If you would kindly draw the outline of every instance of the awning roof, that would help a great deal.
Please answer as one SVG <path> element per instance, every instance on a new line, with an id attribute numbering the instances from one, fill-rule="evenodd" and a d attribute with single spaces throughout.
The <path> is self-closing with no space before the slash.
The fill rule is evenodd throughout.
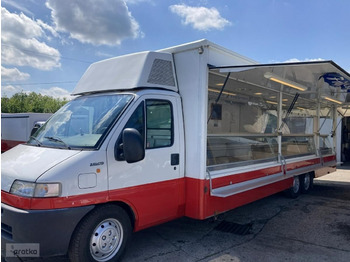
<path id="1" fill-rule="evenodd" d="M 308 103 L 309 108 L 315 107 L 317 103 L 317 96 L 321 95 L 321 103 L 325 106 L 336 105 L 340 113 L 350 117 L 350 110 L 345 110 L 350 104 L 350 74 L 332 61 L 318 61 L 316 62 L 281 63 L 271 64 L 260 64 L 236 66 L 217 67 L 209 66 L 211 75 L 209 85 L 209 87 L 220 89 L 219 83 L 224 81 L 228 74 L 230 74 L 229 79 L 235 83 L 228 84 L 225 88 L 226 92 L 257 94 L 261 93 L 262 87 L 264 90 L 263 95 L 271 97 L 273 93 L 282 92 L 284 96 L 293 96 L 298 92 L 301 98 Z"/>

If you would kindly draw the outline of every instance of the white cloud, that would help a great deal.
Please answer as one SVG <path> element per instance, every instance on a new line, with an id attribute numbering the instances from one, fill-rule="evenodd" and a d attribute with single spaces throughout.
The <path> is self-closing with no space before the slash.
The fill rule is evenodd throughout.
<path id="1" fill-rule="evenodd" d="M 115 57 L 115 55 L 113 54 L 100 51 L 98 51 L 94 54 L 99 57 L 108 58 Z"/>
<path id="2" fill-rule="evenodd" d="M 44 89 L 40 89 L 34 92 L 45 96 L 49 96 L 55 98 L 70 100 L 72 100 L 74 97 L 69 94 L 71 93 L 67 90 L 59 87 L 50 87 L 52 88 Z M 9 98 L 13 96 L 14 94 L 22 92 L 29 94 L 33 91 L 25 90 L 20 86 L 12 85 L 1 86 L 1 96 L 3 97 L 5 96 Z"/>
<path id="3" fill-rule="evenodd" d="M 325 59 L 319 58 L 310 59 L 308 58 L 301 60 L 296 58 L 293 58 L 289 59 L 283 62 L 286 63 L 291 63 L 306 62 L 310 62 L 325 61 Z"/>
<path id="4" fill-rule="evenodd" d="M 60 37 L 56 30 L 51 26 L 43 22 L 42 20 L 38 19 L 37 22 L 38 25 L 40 26 L 44 29 L 50 32 L 53 36 L 58 37 Z"/>
<path id="5" fill-rule="evenodd" d="M 17 86 L 9 85 L 5 85 L 7 86 L 2 86 L 1 89 L 1 96 L 4 97 L 5 97 L 5 96 L 9 98 L 13 96 L 15 94 L 23 91 L 23 89 L 21 87 Z"/>
<path id="6" fill-rule="evenodd" d="M 7 4 L 5 5 L 11 6 L 21 11 L 22 12 L 27 14 L 31 16 L 34 16 L 34 14 L 25 7 L 22 4 L 24 3 L 19 3 L 15 1 L 9 0 L 2 0 L 2 4 Z"/>
<path id="7" fill-rule="evenodd" d="M 126 2 L 128 4 L 137 4 L 142 2 L 146 2 L 151 4 L 154 5 L 154 4 L 153 0 L 124 0 L 124 2 Z"/>
<path id="8" fill-rule="evenodd" d="M 71 37 L 83 43 L 89 43 L 95 45 L 119 45 L 124 39 L 131 38 L 136 38 L 142 36 L 137 21 L 134 19 L 129 11 L 125 1 L 119 0 L 100 1 L 92 0 L 47 0 L 46 5 L 51 11 L 51 15 L 58 31 L 69 33 Z"/>
<path id="9" fill-rule="evenodd" d="M 170 11 L 178 15 L 183 18 L 181 22 L 185 25 L 192 25 L 193 28 L 202 31 L 208 31 L 214 29 L 223 30 L 225 26 L 231 25 L 231 22 L 225 19 L 220 15 L 219 11 L 215 8 L 197 7 L 193 7 L 182 4 L 180 5 L 172 5 L 169 7 Z"/>
<path id="10" fill-rule="evenodd" d="M 2 64 L 17 66 L 28 66 L 42 70 L 50 70 L 57 67 L 60 67 L 60 54 L 58 50 L 47 45 L 47 44 L 41 40 L 46 37 L 45 31 L 50 27 L 41 21 L 34 21 L 22 13 L 20 14 L 11 13 L 5 8 L 1 8 L 1 18 L 2 30 L 1 34 L 2 48 L 1 47 Z"/>
<path id="11" fill-rule="evenodd" d="M 21 81 L 26 80 L 30 78 L 30 74 L 22 72 L 16 68 L 7 68 L 3 66 L 1 66 L 1 77 L 2 81 L 10 81 L 12 82 L 17 81 Z"/>
<path id="12" fill-rule="evenodd" d="M 40 89 L 39 92 L 40 94 L 50 96 L 56 98 L 70 100 L 73 98 L 70 94 L 70 92 L 65 89 L 58 87 L 52 87 L 48 89 Z"/>

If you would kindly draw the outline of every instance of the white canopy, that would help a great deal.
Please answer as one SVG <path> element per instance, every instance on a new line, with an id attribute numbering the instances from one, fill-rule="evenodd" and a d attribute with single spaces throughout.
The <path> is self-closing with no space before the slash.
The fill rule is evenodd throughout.
<path id="1" fill-rule="evenodd" d="M 225 92 L 242 92 L 253 94 L 257 94 L 268 97 L 272 97 L 270 92 L 281 92 L 285 95 L 295 95 L 297 92 L 304 101 L 303 105 L 298 105 L 310 109 L 315 109 L 318 101 L 325 106 L 336 105 L 339 113 L 345 116 L 350 116 L 350 74 L 344 70 L 332 61 L 320 61 L 316 62 L 285 63 L 273 64 L 263 64 L 236 66 L 220 67 L 211 67 L 210 70 L 217 78 L 212 78 L 216 83 L 221 81 L 218 78 L 225 79 L 229 73 L 229 79 L 235 80 L 235 84 L 226 86 Z M 262 88 L 267 91 L 261 94 Z M 214 83 L 209 83 L 209 86 L 214 86 Z"/>

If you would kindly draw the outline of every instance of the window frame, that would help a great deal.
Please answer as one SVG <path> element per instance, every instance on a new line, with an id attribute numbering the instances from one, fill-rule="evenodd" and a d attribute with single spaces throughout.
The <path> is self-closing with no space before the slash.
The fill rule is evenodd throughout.
<path id="1" fill-rule="evenodd" d="M 171 101 L 167 99 L 161 99 L 155 98 L 157 99 L 145 99 L 144 115 L 146 119 L 145 120 L 145 135 L 144 139 L 145 143 L 145 148 L 146 150 L 151 149 L 156 149 L 161 148 L 172 147 L 174 144 L 174 135 L 175 137 L 174 130 L 174 114 L 173 105 Z M 150 101 L 160 101 L 168 103 L 170 106 L 171 121 L 171 125 L 170 132 L 171 140 L 169 145 L 153 147 L 148 147 L 147 145 L 148 125 L 147 106 L 147 102 Z"/>
<path id="2" fill-rule="evenodd" d="M 163 148 L 172 147 L 174 144 L 175 139 L 174 126 L 174 109 L 172 101 L 168 99 L 156 99 L 150 98 L 148 99 L 146 98 L 139 103 L 129 117 L 119 135 L 116 141 L 115 146 L 115 153 L 114 151 L 115 160 L 120 161 L 125 161 L 125 159 L 123 155 L 123 149 L 119 147 L 123 143 L 122 138 L 122 134 L 125 129 L 127 126 L 129 121 L 139 107 L 142 106 L 143 108 L 143 125 L 144 125 L 143 129 L 144 129 L 142 134 L 141 135 L 144 141 L 144 146 L 145 150 L 149 150 Z M 170 133 L 171 137 L 171 142 L 169 145 L 163 146 L 151 147 L 147 147 L 147 134 L 148 130 L 147 125 L 147 102 L 149 101 L 160 101 L 168 103 L 170 105 L 171 123 Z"/>

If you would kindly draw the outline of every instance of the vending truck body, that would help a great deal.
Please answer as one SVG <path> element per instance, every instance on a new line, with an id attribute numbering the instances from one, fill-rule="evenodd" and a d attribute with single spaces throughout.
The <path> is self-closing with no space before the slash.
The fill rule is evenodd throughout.
<path id="1" fill-rule="evenodd" d="M 335 139 L 336 121 L 328 134 L 320 134 L 323 120 L 336 119 L 338 103 L 345 101 L 341 92 L 333 92 L 344 88 L 327 81 L 329 72 L 348 80 L 350 75 L 331 61 L 311 63 L 278 64 L 262 65 L 205 40 L 195 42 L 153 52 L 144 52 L 114 58 L 92 64 L 82 77 L 73 92 L 77 97 L 54 114 L 27 144 L 18 146 L 2 155 L 2 243 L 39 243 L 41 256 L 68 254 L 72 261 L 117 261 L 123 253 L 132 231 L 136 231 L 184 216 L 196 219 L 204 219 L 286 189 L 293 197 L 312 188 L 312 179 L 319 173 L 330 172 L 336 165 L 335 150 L 328 145 L 327 139 Z"/>

